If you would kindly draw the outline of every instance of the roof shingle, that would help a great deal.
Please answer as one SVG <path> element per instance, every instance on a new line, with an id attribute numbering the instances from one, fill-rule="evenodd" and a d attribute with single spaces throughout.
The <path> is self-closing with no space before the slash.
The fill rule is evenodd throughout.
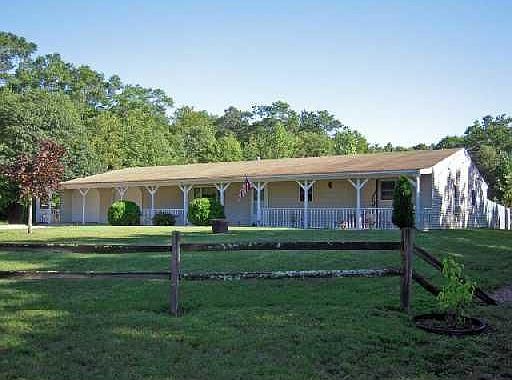
<path id="1" fill-rule="evenodd" d="M 281 180 L 291 176 L 299 177 L 330 175 L 361 175 L 367 173 L 379 173 L 409 171 L 413 171 L 430 168 L 442 160 L 452 155 L 461 149 L 415 151 L 319 157 L 301 158 L 271 159 L 235 162 L 223 162 L 165 166 L 139 167 L 134 167 L 111 171 L 82 178 L 78 178 L 62 183 L 63 188 L 90 187 L 105 187 L 123 183 L 128 183 L 136 185 L 155 183 L 175 184 L 184 182 L 197 183 L 210 183 L 214 181 L 241 181 L 246 174 L 251 180 L 257 179 L 266 180 L 270 179 Z"/>

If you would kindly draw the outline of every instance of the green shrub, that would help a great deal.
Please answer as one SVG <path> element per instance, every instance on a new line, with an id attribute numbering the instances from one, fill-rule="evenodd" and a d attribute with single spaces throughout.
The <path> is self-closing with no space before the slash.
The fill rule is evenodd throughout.
<path id="1" fill-rule="evenodd" d="M 441 310 L 447 313 L 453 325 L 459 325 L 463 324 L 465 318 L 467 317 L 466 312 L 467 307 L 471 304 L 475 288 L 475 283 L 464 278 L 463 273 L 463 265 L 458 263 L 452 258 L 452 257 L 448 257 L 443 260 L 442 274 L 445 280 L 445 284 L 437 297 L 438 303 Z"/>
<path id="2" fill-rule="evenodd" d="M 176 223 L 176 216 L 172 214 L 171 214 L 158 213 L 153 216 L 152 220 L 152 224 L 156 226 L 174 226 Z"/>
<path id="3" fill-rule="evenodd" d="M 110 207 L 108 211 L 108 221 L 110 225 L 128 226 L 133 225 L 140 225 L 140 210 L 137 204 L 133 202 L 123 200 L 114 202 Z"/>
<path id="4" fill-rule="evenodd" d="M 400 228 L 414 227 L 415 223 L 413 202 L 412 201 L 413 193 L 412 186 L 408 178 L 401 175 L 395 187 L 393 199 L 393 207 L 392 220 L 393 224 Z"/>
<path id="5" fill-rule="evenodd" d="M 212 219 L 220 219 L 225 217 L 224 212 L 224 208 L 217 200 L 208 198 L 196 198 L 190 203 L 188 213 L 188 218 L 191 223 L 195 225 L 202 226 L 210 225 Z"/>

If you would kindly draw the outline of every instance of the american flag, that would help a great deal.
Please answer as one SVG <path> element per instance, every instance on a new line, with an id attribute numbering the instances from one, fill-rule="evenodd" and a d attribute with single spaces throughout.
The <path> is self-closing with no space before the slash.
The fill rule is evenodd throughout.
<path id="1" fill-rule="evenodd" d="M 239 194 L 239 200 L 240 200 L 246 196 L 248 192 L 253 188 L 252 183 L 251 183 L 246 174 L 244 182 L 242 184 Z"/>

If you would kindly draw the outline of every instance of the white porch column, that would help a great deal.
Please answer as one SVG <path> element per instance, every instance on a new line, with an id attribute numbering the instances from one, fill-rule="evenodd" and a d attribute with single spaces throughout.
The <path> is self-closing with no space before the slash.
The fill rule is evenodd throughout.
<path id="1" fill-rule="evenodd" d="M 150 216 L 151 222 L 153 218 L 155 213 L 154 212 L 154 198 L 157 191 L 159 187 L 158 185 L 153 185 L 155 186 L 145 186 L 146 189 L 150 195 L 151 199 L 151 212 Z"/>
<path id="2" fill-rule="evenodd" d="M 422 220 L 421 199 L 421 176 L 422 175 L 418 174 L 415 179 L 415 216 L 416 228 L 421 229 L 419 228 L 423 228 L 421 224 L 422 224 Z"/>
<path id="3" fill-rule="evenodd" d="M 303 190 L 304 198 L 303 206 L 304 208 L 303 213 L 304 211 L 303 224 L 303 228 L 306 229 L 309 227 L 309 217 L 308 213 L 309 203 L 309 198 L 308 196 L 310 188 L 312 187 L 315 182 L 316 181 L 310 181 L 306 180 L 302 182 L 298 181 L 297 182 L 302 189 Z"/>
<path id="4" fill-rule="evenodd" d="M 421 197 L 421 175 L 417 174 L 414 179 L 414 180 L 409 178 L 409 181 L 412 186 L 415 190 L 415 227 L 418 229 L 423 229 L 422 222 Z"/>
<path id="5" fill-rule="evenodd" d="M 85 188 L 87 189 L 79 189 L 79 191 L 82 197 L 82 223 L 84 226 L 86 219 L 85 215 L 86 203 L 86 198 L 88 191 L 89 193 L 89 188 Z"/>
<path id="6" fill-rule="evenodd" d="M 357 178 L 355 182 L 350 179 L 348 179 L 348 180 L 356 190 L 356 215 L 357 229 L 360 230 L 363 228 L 362 218 L 361 207 L 361 191 L 368 181 L 368 178 L 364 179 L 362 183 L 360 178 Z"/>
<path id="7" fill-rule="evenodd" d="M 219 191 L 220 203 L 223 207 L 225 204 L 225 191 L 230 185 L 230 183 L 224 183 L 220 182 L 222 183 L 215 184 L 216 189 Z"/>
<path id="8" fill-rule="evenodd" d="M 258 182 L 254 184 L 253 183 L 253 187 L 256 191 L 257 199 L 257 204 L 256 221 L 257 226 L 261 226 L 262 224 L 261 201 L 261 191 L 265 188 L 266 184 L 265 182 Z"/>
<path id="9" fill-rule="evenodd" d="M 119 195 L 121 201 L 124 200 L 124 197 L 128 189 L 128 187 L 126 186 L 118 186 L 115 188 Z"/>
<path id="10" fill-rule="evenodd" d="M 53 222 L 52 207 L 52 197 L 53 193 L 51 192 L 49 192 L 48 195 L 48 219 L 47 223 L 50 224 L 54 223 Z"/>
<path id="11" fill-rule="evenodd" d="M 183 193 L 183 213 L 184 213 L 183 217 L 183 221 L 185 226 L 188 225 L 188 198 L 189 192 L 192 188 L 194 186 L 186 184 L 185 184 L 183 185 L 179 185 L 179 187 Z"/>

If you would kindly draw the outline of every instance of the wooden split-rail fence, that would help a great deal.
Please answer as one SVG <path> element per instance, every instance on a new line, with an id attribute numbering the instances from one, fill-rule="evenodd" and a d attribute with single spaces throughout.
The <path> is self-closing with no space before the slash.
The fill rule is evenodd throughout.
<path id="1" fill-rule="evenodd" d="M 439 260 L 424 249 L 414 244 L 414 228 L 403 228 L 399 242 L 387 241 L 367 241 L 327 242 L 312 241 L 304 242 L 256 242 L 234 243 L 182 243 L 180 231 L 173 231 L 171 238 L 171 252 L 169 270 L 160 272 L 92 272 L 26 271 L 0 271 L 0 278 L 9 278 L 14 277 L 34 279 L 60 278 L 65 279 L 100 278 L 133 278 L 137 279 L 170 278 L 170 299 L 169 312 L 175 316 L 180 316 L 180 280 L 220 280 L 225 281 L 259 279 L 290 279 L 360 277 L 400 276 L 400 305 L 402 310 L 410 313 L 412 280 L 416 282 L 432 294 L 437 295 L 440 290 L 425 277 L 413 269 L 413 253 L 440 272 L 443 265 Z M 186 251 L 224 251 L 277 250 L 325 250 L 358 252 L 363 251 L 400 251 L 401 259 L 401 268 L 356 269 L 352 270 L 293 270 L 250 272 L 216 272 L 182 273 L 181 268 L 181 250 Z M 169 246 L 92 246 L 62 245 L 54 244 L 52 248 L 67 250 L 72 252 L 119 253 L 142 251 L 169 251 Z M 48 245 L 40 244 L 9 244 L 9 249 L 49 249 Z M 497 305 L 496 301 L 479 288 L 475 289 L 475 297 L 489 305 Z"/>
<path id="2" fill-rule="evenodd" d="M 189 243 L 182 243 L 180 232 L 175 230 L 172 234 L 170 269 L 170 303 L 169 310 L 172 315 L 180 316 L 180 283 L 181 279 L 200 280 L 226 280 L 294 278 L 325 278 L 348 277 L 364 277 L 401 276 L 400 299 L 401 308 L 409 313 L 411 304 L 412 266 L 412 258 L 414 247 L 414 229 L 403 229 L 400 242 L 373 242 L 369 241 L 359 242 L 265 242 L 247 243 L 211 244 Z M 205 273 L 201 274 L 182 274 L 181 269 L 181 250 L 188 251 L 267 250 L 309 250 L 386 251 L 400 250 L 402 259 L 401 269 L 391 268 L 348 270 L 287 271 L 271 272 Z"/>

